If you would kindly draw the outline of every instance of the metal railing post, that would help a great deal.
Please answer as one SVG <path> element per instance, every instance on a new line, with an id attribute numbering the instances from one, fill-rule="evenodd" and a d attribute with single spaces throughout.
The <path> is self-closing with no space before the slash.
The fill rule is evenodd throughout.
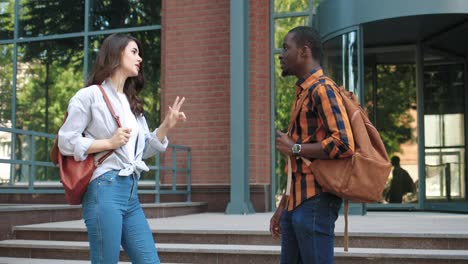
<path id="1" fill-rule="evenodd" d="M 192 156 L 191 149 L 188 149 L 187 152 L 187 202 L 191 202 L 191 160 Z"/>

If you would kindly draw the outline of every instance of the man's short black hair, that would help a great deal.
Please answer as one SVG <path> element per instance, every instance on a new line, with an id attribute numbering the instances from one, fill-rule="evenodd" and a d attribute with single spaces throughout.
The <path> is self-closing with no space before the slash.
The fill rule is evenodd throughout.
<path id="1" fill-rule="evenodd" d="M 299 26 L 295 28 L 294 28 L 289 31 L 289 33 L 294 33 L 292 37 L 298 47 L 301 47 L 305 45 L 309 47 L 311 49 L 313 58 L 317 61 L 320 62 L 322 50 L 321 46 L 321 42 L 319 33 L 314 29 L 312 27 L 304 26 Z"/>

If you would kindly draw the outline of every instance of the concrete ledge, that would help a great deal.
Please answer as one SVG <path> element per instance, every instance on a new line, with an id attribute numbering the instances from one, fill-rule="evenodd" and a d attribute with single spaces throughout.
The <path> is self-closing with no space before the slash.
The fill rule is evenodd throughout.
<path id="1" fill-rule="evenodd" d="M 5 205 L 1 206 L 0 215 L 0 240 L 5 239 L 13 238 L 12 230 L 13 226 L 33 224 L 57 222 L 63 221 L 78 220 L 82 219 L 81 206 L 61 205 L 49 204 L 47 205 L 41 204 L 33 205 Z M 201 213 L 206 212 L 207 208 L 207 204 L 203 202 L 173 202 L 175 203 L 146 204 L 142 204 L 145 214 L 149 218 L 159 218 L 176 216 Z"/>

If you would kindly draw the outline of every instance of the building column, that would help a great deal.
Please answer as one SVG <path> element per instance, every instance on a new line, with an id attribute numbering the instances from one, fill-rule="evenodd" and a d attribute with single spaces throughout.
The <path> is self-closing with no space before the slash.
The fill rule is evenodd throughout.
<path id="1" fill-rule="evenodd" d="M 248 214 L 255 213 L 250 199 L 249 174 L 249 0 L 230 0 L 230 105 L 230 190 L 230 201 L 226 209 L 226 214 Z"/>

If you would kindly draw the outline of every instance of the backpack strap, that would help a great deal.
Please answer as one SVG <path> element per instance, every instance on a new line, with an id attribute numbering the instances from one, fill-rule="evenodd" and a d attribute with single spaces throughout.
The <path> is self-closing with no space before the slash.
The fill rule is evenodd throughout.
<path id="1" fill-rule="evenodd" d="M 114 110 L 106 93 L 101 85 L 98 85 L 99 88 L 102 94 L 107 106 L 109 109 L 117 124 L 117 125 L 119 128 L 122 127 L 119 116 L 117 116 Z"/>
<path id="2" fill-rule="evenodd" d="M 349 201 L 348 199 L 344 199 L 344 218 L 345 222 L 344 231 L 344 239 L 343 243 L 344 251 L 347 252 L 348 252 L 349 244 L 348 227 L 348 219 L 349 205 Z"/>
<path id="3" fill-rule="evenodd" d="M 106 93 L 101 85 L 98 85 L 99 88 L 102 94 L 108 108 L 111 113 L 117 124 L 118 128 L 122 127 L 119 117 L 120 116 L 117 116 L 114 110 Z M 97 166 L 101 165 L 114 151 L 115 150 L 111 150 L 106 153 L 106 154 L 99 158 L 97 162 Z"/>
<path id="4" fill-rule="evenodd" d="M 296 102 L 293 109 L 292 109 L 290 122 L 288 126 L 287 135 L 291 135 L 293 126 L 297 117 L 299 114 L 303 103 L 309 94 L 308 91 L 302 91 L 299 98 Z M 292 179 L 292 174 L 291 157 L 287 157 L 287 180 L 286 191 L 285 195 L 289 196 L 290 194 L 290 190 Z"/>

